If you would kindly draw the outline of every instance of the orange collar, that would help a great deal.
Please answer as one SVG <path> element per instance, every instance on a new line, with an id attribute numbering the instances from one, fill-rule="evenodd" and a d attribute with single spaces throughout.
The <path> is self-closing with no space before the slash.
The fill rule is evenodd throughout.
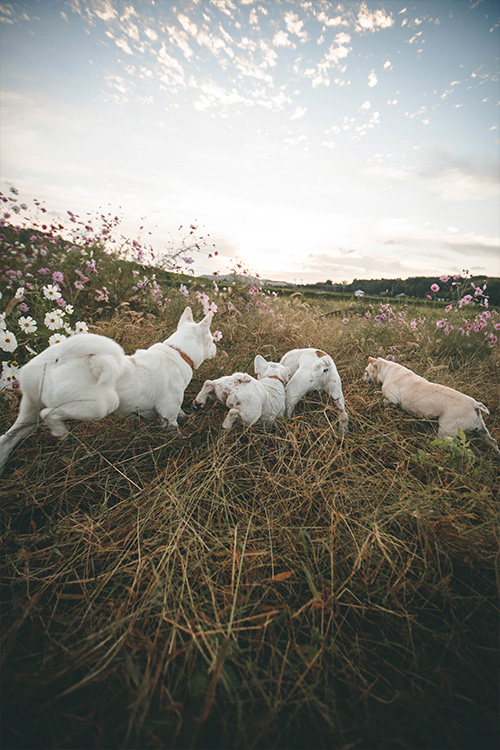
<path id="1" fill-rule="evenodd" d="M 185 362 L 193 369 L 194 369 L 194 364 L 191 358 L 175 346 L 169 344 L 170 347 L 179 353 Z"/>
<path id="2" fill-rule="evenodd" d="M 284 382 L 279 376 L 275 375 L 271 375 L 273 376 L 266 376 L 269 377 L 271 379 L 275 379 L 279 380 L 284 386 Z"/>

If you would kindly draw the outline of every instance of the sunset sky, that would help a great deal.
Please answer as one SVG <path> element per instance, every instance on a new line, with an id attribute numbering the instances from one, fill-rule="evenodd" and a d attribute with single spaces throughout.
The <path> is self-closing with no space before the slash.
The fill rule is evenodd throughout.
<path id="1" fill-rule="evenodd" d="M 41 198 L 55 215 L 121 208 L 125 230 L 134 237 L 143 223 L 154 232 L 149 240 L 161 251 L 180 224 L 199 222 L 219 249 L 218 262 L 197 260 L 197 271 L 225 270 L 230 259 L 238 258 L 266 278 L 302 282 L 442 274 L 468 269 L 477 274 L 500 275 L 499 228 L 499 17 L 497 0 L 389 0 L 374 2 L 311 0 L 39 0 L 0 2 L 0 190 L 17 187 L 23 199 Z"/>

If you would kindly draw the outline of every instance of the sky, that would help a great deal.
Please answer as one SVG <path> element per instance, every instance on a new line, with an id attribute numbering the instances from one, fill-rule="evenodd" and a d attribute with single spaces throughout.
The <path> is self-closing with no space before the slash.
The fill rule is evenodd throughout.
<path id="1" fill-rule="evenodd" d="M 148 240 L 160 252 L 175 238 L 178 226 L 196 223 L 217 247 L 218 259 L 196 258 L 196 273 L 225 271 L 236 258 L 265 278 L 299 283 L 454 273 L 467 269 L 475 274 L 500 275 L 499 106 L 500 26 L 497 0 L 382 0 L 378 2 L 301 0 L 0 0 L 0 190 L 16 187 L 23 199 L 38 198 L 56 215 L 121 210 L 124 233 L 134 238 L 144 224 L 152 233 Z"/>

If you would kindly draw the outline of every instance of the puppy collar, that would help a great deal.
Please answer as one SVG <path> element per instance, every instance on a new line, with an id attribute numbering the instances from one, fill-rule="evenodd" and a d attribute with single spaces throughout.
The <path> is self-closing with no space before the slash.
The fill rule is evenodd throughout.
<path id="1" fill-rule="evenodd" d="M 271 379 L 275 379 L 279 380 L 284 386 L 284 381 L 278 376 L 277 375 L 273 375 L 271 376 L 267 376 Z"/>
<path id="2" fill-rule="evenodd" d="M 194 364 L 191 358 L 183 352 L 178 348 L 174 346 L 169 344 L 170 347 L 179 353 L 185 362 L 193 369 L 194 369 Z"/>

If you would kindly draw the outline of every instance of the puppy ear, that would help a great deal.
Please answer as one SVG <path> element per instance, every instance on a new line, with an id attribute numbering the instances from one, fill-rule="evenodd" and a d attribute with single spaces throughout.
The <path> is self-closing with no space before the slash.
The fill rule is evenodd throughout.
<path id="1" fill-rule="evenodd" d="M 213 318 L 213 312 L 209 312 L 203 319 L 200 323 L 199 325 L 203 326 L 209 329 Z"/>
<path id="2" fill-rule="evenodd" d="M 369 359 L 369 363 L 372 364 L 376 364 L 377 361 L 378 360 L 370 356 L 367 358 Z"/>
<path id="3" fill-rule="evenodd" d="M 194 322 L 191 308 L 189 307 L 190 306 L 186 307 L 181 316 L 178 323 L 178 327 L 180 327 L 183 323 L 188 322 Z"/>
<path id="4" fill-rule="evenodd" d="M 267 363 L 265 359 L 265 358 L 258 354 L 255 358 L 254 361 L 254 371 L 258 374 Z"/>
<path id="5" fill-rule="evenodd" d="M 289 383 L 288 382 L 290 379 L 291 375 L 291 371 L 289 367 L 287 366 L 285 366 L 282 373 L 282 378 L 285 383 Z"/>

